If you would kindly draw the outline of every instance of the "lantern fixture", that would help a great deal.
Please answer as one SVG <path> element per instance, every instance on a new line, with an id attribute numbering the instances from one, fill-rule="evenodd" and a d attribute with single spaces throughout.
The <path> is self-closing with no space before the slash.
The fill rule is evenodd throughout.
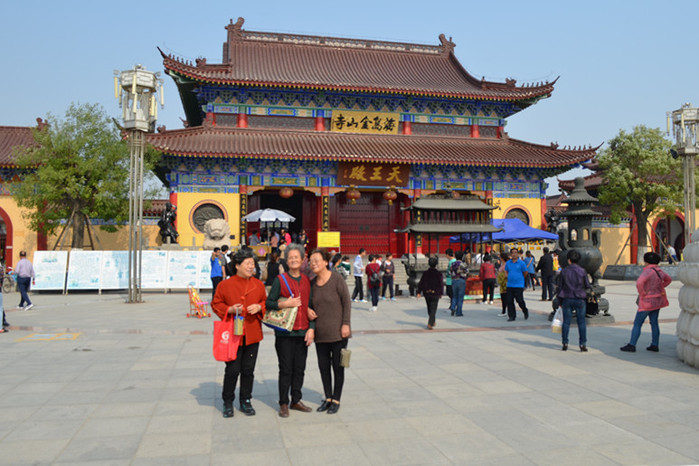
<path id="1" fill-rule="evenodd" d="M 354 185 L 350 185 L 350 186 L 346 191 L 346 197 L 351 200 L 351 204 L 356 204 L 356 200 L 360 198 L 361 197 L 361 193 Z"/>
<path id="2" fill-rule="evenodd" d="M 392 205 L 394 200 L 396 200 L 398 196 L 394 186 L 391 186 L 388 190 L 383 193 L 383 198 L 388 201 L 388 205 Z"/>
<path id="3" fill-rule="evenodd" d="M 288 187 L 282 187 L 279 192 L 279 196 L 285 199 L 289 199 L 290 198 L 294 195 L 294 191 L 292 188 Z"/>

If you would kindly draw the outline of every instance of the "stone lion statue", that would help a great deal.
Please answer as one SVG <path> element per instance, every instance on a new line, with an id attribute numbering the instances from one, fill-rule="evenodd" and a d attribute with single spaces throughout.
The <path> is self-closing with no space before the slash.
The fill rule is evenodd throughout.
<path id="1" fill-rule="evenodd" d="M 210 250 L 216 247 L 220 247 L 227 244 L 230 248 L 230 227 L 224 218 L 214 218 L 206 221 L 204 225 L 204 232 L 205 238 L 203 244 L 203 248 L 206 250 Z"/>

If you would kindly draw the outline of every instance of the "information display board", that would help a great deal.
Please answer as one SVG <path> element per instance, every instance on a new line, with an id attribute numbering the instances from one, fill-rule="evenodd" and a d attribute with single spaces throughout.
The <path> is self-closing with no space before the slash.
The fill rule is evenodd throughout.
<path id="1" fill-rule="evenodd" d="M 65 289 L 66 271 L 68 256 L 68 251 L 35 251 L 33 255 L 33 265 L 35 272 L 35 283 L 31 288 L 35 290 L 59 290 L 63 291 Z"/>
<path id="2" fill-rule="evenodd" d="M 103 255 L 101 272 L 100 289 L 106 289 L 110 290 L 117 289 L 127 289 L 129 280 L 128 273 L 128 267 L 129 255 L 128 251 L 103 251 Z"/>
<path id="3" fill-rule="evenodd" d="M 197 266 L 198 273 L 197 277 L 198 281 L 196 286 L 200 289 L 212 289 L 211 274 L 211 251 L 199 251 L 198 260 L 198 268 Z"/>
<path id="4" fill-rule="evenodd" d="M 167 284 L 167 288 L 174 289 L 185 289 L 189 286 L 197 287 L 198 269 L 198 264 L 200 251 L 168 251 Z"/>
<path id="5" fill-rule="evenodd" d="M 322 231 L 317 231 L 317 244 L 319 248 L 340 248 L 340 232 Z"/>
<path id="6" fill-rule="evenodd" d="M 68 273 L 66 285 L 66 290 L 87 290 L 100 289 L 101 272 L 100 272 L 102 265 L 103 251 L 71 251 L 68 264 Z"/>
<path id="7" fill-rule="evenodd" d="M 160 289 L 164 290 L 168 288 L 167 274 L 168 266 L 168 251 L 142 251 L 142 268 L 141 289 Z"/>

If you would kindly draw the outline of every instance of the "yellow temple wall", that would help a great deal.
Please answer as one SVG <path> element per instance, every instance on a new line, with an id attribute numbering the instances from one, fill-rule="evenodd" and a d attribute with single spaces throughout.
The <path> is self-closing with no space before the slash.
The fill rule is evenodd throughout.
<path id="1" fill-rule="evenodd" d="M 4 217 L 11 222 L 12 238 L 6 238 L 6 244 L 12 244 L 12 249 L 6 248 L 5 255 L 12 255 L 12 264 L 16 264 L 19 260 L 19 255 L 20 251 L 27 251 L 29 259 L 37 246 L 37 234 L 29 228 L 29 224 L 24 216 L 27 211 L 19 207 L 11 195 L 2 195 L 0 198 L 0 208 Z M 6 228 L 8 227 L 6 219 Z"/>
<path id="2" fill-rule="evenodd" d="M 239 234 L 240 230 L 240 194 L 234 193 L 177 193 L 177 218 L 176 223 L 179 236 L 178 241 L 181 246 L 187 248 L 201 248 L 204 240 L 204 233 L 197 230 L 194 224 L 192 216 L 196 208 L 203 204 L 209 203 L 217 205 L 224 212 L 224 217 L 230 228 L 231 234 L 235 236 L 231 241 L 231 247 L 239 246 L 240 242 Z"/>
<path id="3" fill-rule="evenodd" d="M 543 221 L 542 214 L 542 199 L 498 198 L 494 200 L 494 204 L 500 207 L 493 212 L 493 219 L 504 218 L 511 209 L 520 209 L 526 212 L 530 219 L 530 226 L 540 229 Z"/>

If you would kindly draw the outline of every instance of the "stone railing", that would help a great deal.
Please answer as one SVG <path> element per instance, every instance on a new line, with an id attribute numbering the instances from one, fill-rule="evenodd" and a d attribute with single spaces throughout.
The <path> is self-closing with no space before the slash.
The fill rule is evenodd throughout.
<path id="1" fill-rule="evenodd" d="M 680 290 L 678 298 L 681 310 L 677 323 L 677 334 L 678 338 L 677 349 L 678 358 L 689 365 L 699 369 L 699 229 L 693 235 L 694 240 L 683 250 L 683 261 L 679 266 L 678 275 L 679 279 L 684 285 Z"/>

